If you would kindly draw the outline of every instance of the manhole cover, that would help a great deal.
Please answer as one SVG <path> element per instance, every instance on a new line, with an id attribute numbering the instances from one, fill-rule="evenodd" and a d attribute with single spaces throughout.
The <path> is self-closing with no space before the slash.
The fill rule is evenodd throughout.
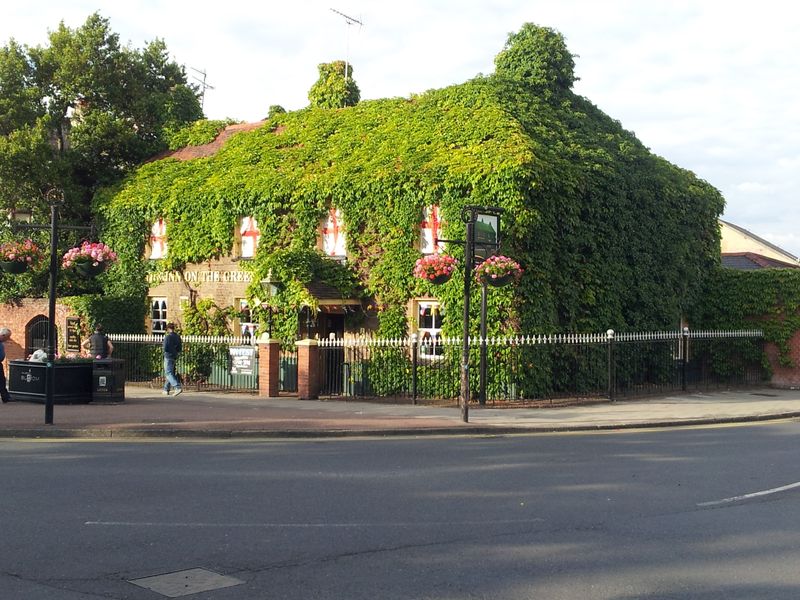
<path id="1" fill-rule="evenodd" d="M 197 593 L 235 586 L 245 582 L 235 578 L 221 575 L 206 569 L 197 568 L 160 575 L 130 580 L 128 582 L 171 598 L 175 598 Z"/>

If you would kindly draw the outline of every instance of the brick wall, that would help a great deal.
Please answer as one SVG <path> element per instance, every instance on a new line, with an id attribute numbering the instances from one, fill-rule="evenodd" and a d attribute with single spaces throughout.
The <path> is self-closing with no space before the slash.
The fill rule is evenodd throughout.
<path id="1" fill-rule="evenodd" d="M 780 366 L 778 358 L 779 354 L 778 349 L 774 344 L 770 343 L 766 345 L 766 351 L 773 373 L 771 385 L 780 388 L 800 388 L 800 331 L 797 331 L 789 341 L 790 352 L 790 356 L 795 366 L 791 367 L 786 367 Z"/>
<path id="2" fill-rule="evenodd" d="M 48 299 L 24 299 L 18 304 L 0 304 L 0 327 L 8 327 L 12 332 L 12 337 L 5 345 L 7 360 L 25 359 L 26 327 L 36 316 L 48 317 Z M 65 347 L 66 318 L 74 315 L 67 306 L 56 303 L 56 321 L 59 351 Z"/>

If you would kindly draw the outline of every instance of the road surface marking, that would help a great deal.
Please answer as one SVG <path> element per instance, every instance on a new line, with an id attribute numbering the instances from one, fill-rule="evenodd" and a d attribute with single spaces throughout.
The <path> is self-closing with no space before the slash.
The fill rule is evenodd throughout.
<path id="1" fill-rule="evenodd" d="M 697 506 L 702 507 L 712 506 L 735 502 L 748 499 L 765 496 L 781 492 L 800 487 L 800 481 L 787 485 L 765 490 L 713 501 L 698 503 Z"/>
<path id="2" fill-rule="evenodd" d="M 211 523 L 189 522 L 144 522 L 122 521 L 85 521 L 85 526 L 128 527 L 163 527 L 186 528 L 344 528 L 367 527 L 407 527 L 432 526 L 491 525 L 524 524 L 543 522 L 544 518 L 532 518 L 530 519 L 456 521 L 422 522 L 423 521 L 384 523 L 246 523 Z"/>

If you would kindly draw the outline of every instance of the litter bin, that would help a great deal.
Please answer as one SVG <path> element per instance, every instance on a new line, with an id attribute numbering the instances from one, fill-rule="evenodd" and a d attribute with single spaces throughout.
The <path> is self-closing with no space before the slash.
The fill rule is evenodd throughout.
<path id="1" fill-rule="evenodd" d="M 108 359 L 96 359 L 93 361 L 92 384 L 92 402 L 99 403 L 116 403 L 124 401 L 124 387 L 125 383 L 124 368 L 124 361 L 120 359 L 106 358 Z"/>

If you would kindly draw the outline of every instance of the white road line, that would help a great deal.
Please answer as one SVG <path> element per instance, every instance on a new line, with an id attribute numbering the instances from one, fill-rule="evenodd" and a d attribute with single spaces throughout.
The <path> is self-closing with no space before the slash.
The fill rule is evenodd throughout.
<path id="1" fill-rule="evenodd" d="M 378 523 L 209 523 L 187 522 L 142 522 L 120 521 L 86 521 L 83 525 L 90 526 L 123 527 L 163 527 L 186 528 L 334 528 L 381 527 L 413 527 L 479 525 L 527 524 L 544 521 L 543 517 L 528 519 L 489 521 L 483 520 L 465 521 L 429 522 L 420 521 L 412 522 Z"/>
<path id="2" fill-rule="evenodd" d="M 697 506 L 702 507 L 712 506 L 724 504 L 773 494 L 800 487 L 800 482 L 796 482 L 791 484 L 770 489 L 732 497 L 708 502 L 698 503 Z"/>

